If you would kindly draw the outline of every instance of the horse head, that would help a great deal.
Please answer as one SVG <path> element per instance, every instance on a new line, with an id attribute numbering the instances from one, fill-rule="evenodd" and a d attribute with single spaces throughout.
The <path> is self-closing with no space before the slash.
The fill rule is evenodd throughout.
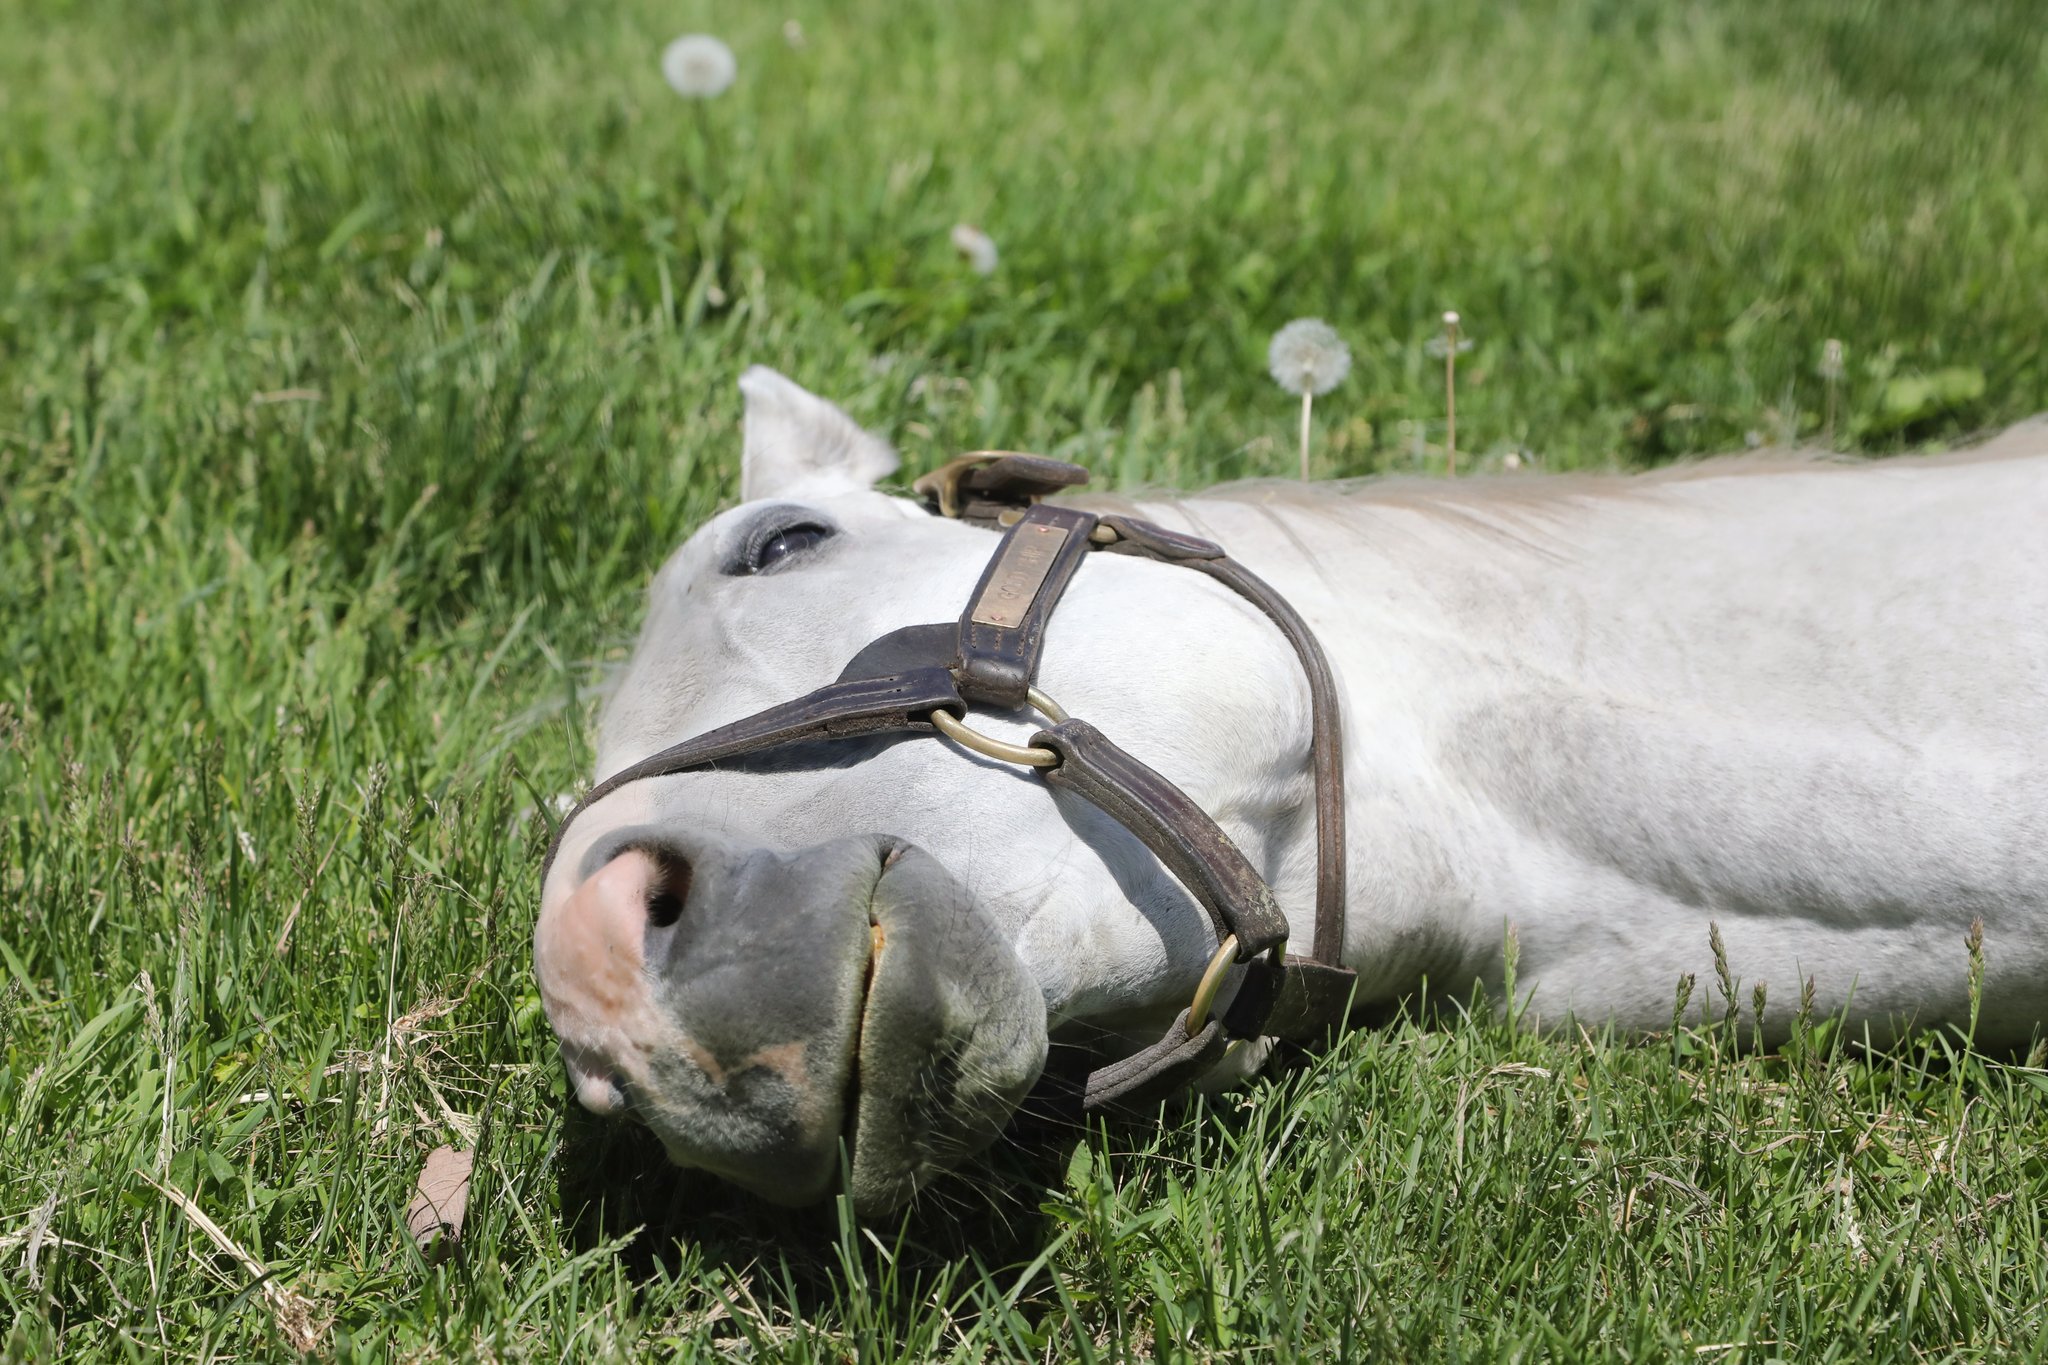
<path id="1" fill-rule="evenodd" d="M 1049 1036 L 1083 1026 L 1096 1035 L 1159 1029 L 1186 1000 L 1217 946 L 1202 908 L 1137 838 L 1093 806 L 952 743 L 883 735 L 626 783 L 577 812 L 546 875 L 535 943 L 537 976 L 578 1100 L 599 1113 L 626 1113 L 650 1127 L 679 1164 L 707 1169 L 779 1202 L 806 1203 L 833 1189 L 844 1143 L 855 1203 L 871 1211 L 900 1205 L 927 1178 L 990 1143 L 1044 1068 Z M 597 775 L 615 774 L 669 745 L 832 683 L 908 627 L 956 621 L 990 556 L 993 535 L 874 488 L 898 467 L 895 453 L 833 405 L 771 371 L 747 371 L 741 504 L 703 524 L 655 577 L 641 637 L 599 725 Z M 1256 610 L 1208 578 L 1138 558 L 1090 555 L 1076 572 L 1044 640 L 1038 685 L 1070 711 L 1094 719 L 1209 811 L 1287 905 L 1306 903 L 1313 871 L 1309 691 L 1288 647 Z M 1038 727 L 1027 714 L 976 714 L 979 729 L 1020 742 Z"/>

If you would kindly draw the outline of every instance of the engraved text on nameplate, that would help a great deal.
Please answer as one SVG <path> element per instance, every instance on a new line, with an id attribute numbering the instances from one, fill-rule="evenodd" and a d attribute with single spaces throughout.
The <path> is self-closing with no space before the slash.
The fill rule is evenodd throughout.
<path id="1" fill-rule="evenodd" d="M 1025 522 L 1014 531 L 988 586 L 976 604 L 970 619 L 975 623 L 1011 629 L 1020 625 L 1069 535 L 1068 529 L 1036 522 Z"/>

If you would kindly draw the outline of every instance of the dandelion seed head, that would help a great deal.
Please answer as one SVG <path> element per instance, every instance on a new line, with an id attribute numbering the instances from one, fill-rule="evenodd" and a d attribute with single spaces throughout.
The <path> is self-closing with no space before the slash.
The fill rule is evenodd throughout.
<path id="1" fill-rule="evenodd" d="M 794 17 L 785 21 L 782 27 L 782 35 L 787 45 L 794 50 L 802 50 L 806 45 L 807 39 L 801 22 Z"/>
<path id="2" fill-rule="evenodd" d="M 1459 325 L 1461 320 L 1458 312 L 1454 310 L 1446 310 L 1443 315 L 1443 323 L 1448 328 L 1455 328 Z"/>
<path id="3" fill-rule="evenodd" d="M 993 273 L 999 263 L 999 254 L 995 243 L 991 237 L 976 226 L 966 223 L 958 223 L 950 230 L 951 243 L 977 274 L 986 275 Z"/>
<path id="4" fill-rule="evenodd" d="M 1830 338 L 1824 342 L 1821 360 L 1817 370 L 1820 376 L 1830 381 L 1839 380 L 1844 372 L 1844 348 L 1841 340 Z"/>
<path id="5" fill-rule="evenodd" d="M 1351 359 L 1348 347 L 1334 329 L 1319 318 L 1301 318 L 1288 323 L 1274 334 L 1269 345 L 1268 362 L 1269 372 L 1277 384 L 1292 393 L 1321 395 L 1330 391 L 1348 375 Z"/>
<path id="6" fill-rule="evenodd" d="M 709 99 L 721 94 L 731 86 L 737 75 L 737 62 L 732 50 L 720 39 L 705 33 L 680 36 L 666 46 L 661 57 L 662 72 L 669 85 L 682 97 L 697 99 Z"/>

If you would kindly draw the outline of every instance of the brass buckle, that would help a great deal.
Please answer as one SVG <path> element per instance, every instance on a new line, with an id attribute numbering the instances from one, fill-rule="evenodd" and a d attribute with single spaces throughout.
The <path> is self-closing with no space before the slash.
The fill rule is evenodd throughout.
<path id="1" fill-rule="evenodd" d="M 1050 495 L 1087 483 L 1088 475 L 1083 467 L 1051 457 L 1016 451 L 978 451 L 958 456 L 913 482 L 913 489 L 947 518 L 997 522 L 1005 513 L 1021 510 Z M 976 471 L 996 465 L 987 478 L 975 480 Z"/>
<path id="2" fill-rule="evenodd" d="M 996 760 L 1038 769 L 1044 769 L 1059 765 L 1060 757 L 1054 750 L 1030 745 L 1017 745 L 999 740 L 972 729 L 945 710 L 932 711 L 930 719 L 935 728 L 948 738 L 970 750 Z M 1068 714 L 1038 688 L 1027 689 L 1027 698 L 1033 708 L 1057 724 L 1069 719 Z"/>
<path id="3" fill-rule="evenodd" d="M 1197 988 L 1188 1011 L 1186 1033 L 1191 1038 L 1199 1034 L 1205 1026 L 1226 972 L 1235 961 L 1240 942 L 1234 933 L 1224 939 L 1213 956 Z"/>
<path id="4" fill-rule="evenodd" d="M 961 514 L 959 487 L 961 480 L 972 470 L 994 462 L 1012 452 L 984 451 L 957 456 L 915 480 L 912 485 L 913 492 L 936 503 L 941 517 L 958 520 Z"/>

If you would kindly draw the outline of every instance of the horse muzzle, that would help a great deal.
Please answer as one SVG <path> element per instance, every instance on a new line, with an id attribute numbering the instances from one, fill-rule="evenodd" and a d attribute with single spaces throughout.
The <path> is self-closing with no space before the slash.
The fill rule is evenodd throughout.
<path id="1" fill-rule="evenodd" d="M 832 1191 L 843 1141 L 850 1152 L 850 1194 L 864 1212 L 902 1205 L 924 1180 L 992 1142 L 1044 1065 L 1047 1019 L 1041 993 L 1012 947 L 947 870 L 921 849 L 885 835 L 857 836 L 782 855 L 641 826 L 607 833 L 581 863 L 586 875 L 545 902 L 535 933 L 536 975 L 577 1097 L 594 1112 L 628 1114 L 651 1128 L 678 1164 L 706 1169 L 782 1204 L 806 1204 Z"/>

